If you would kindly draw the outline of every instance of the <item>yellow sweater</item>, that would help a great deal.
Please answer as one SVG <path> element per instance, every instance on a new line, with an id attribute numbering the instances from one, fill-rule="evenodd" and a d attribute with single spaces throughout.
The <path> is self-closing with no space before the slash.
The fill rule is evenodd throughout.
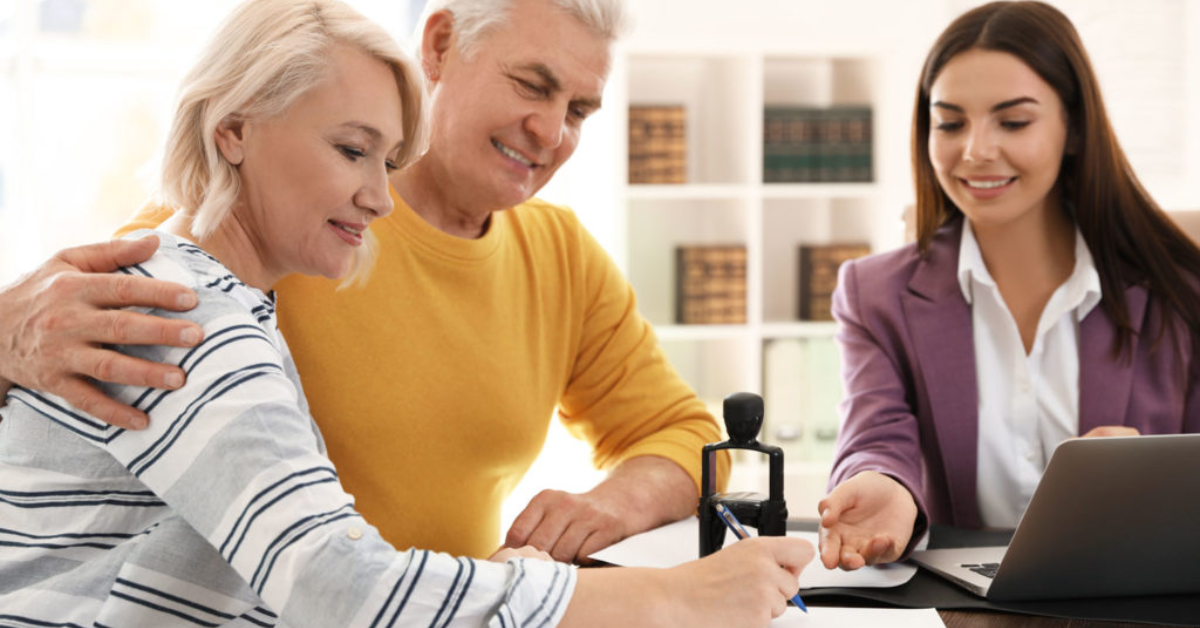
<path id="1" fill-rule="evenodd" d="M 346 490 L 357 497 L 357 508 L 397 548 L 418 547 L 483 558 L 498 547 L 500 506 L 541 451 L 555 407 L 570 432 L 593 446 L 593 464 L 606 469 L 636 455 L 656 455 L 679 463 L 699 485 L 701 446 L 721 439 L 717 423 L 665 359 L 650 325 L 637 313 L 633 291 L 612 262 L 571 211 L 535 199 L 495 215 L 485 236 L 471 241 L 447 235 L 427 224 L 393 192 L 397 211 L 372 225 L 380 244 L 380 256 L 365 288 L 336 291 L 337 282 L 294 274 L 277 286 L 280 324 L 299 369 L 310 406 Z M 158 224 L 165 216 L 151 208 L 141 212 L 125 230 Z M 728 473 L 728 457 L 720 463 L 721 484 Z"/>

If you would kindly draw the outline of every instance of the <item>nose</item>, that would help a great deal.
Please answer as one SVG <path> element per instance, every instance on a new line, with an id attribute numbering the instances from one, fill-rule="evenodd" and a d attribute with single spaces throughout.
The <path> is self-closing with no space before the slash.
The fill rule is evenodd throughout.
<path id="1" fill-rule="evenodd" d="M 385 164 L 381 164 L 379 168 L 373 170 L 365 179 L 355 195 L 354 200 L 356 205 L 369 211 L 374 214 L 374 218 L 381 218 L 391 213 L 395 207 L 390 194 L 389 172 Z"/>
<path id="2" fill-rule="evenodd" d="M 554 102 L 546 104 L 526 117 L 525 128 L 535 139 L 539 146 L 548 149 L 556 149 L 562 144 L 567 122 L 567 104 Z"/>
<path id="3" fill-rule="evenodd" d="M 997 155 L 996 135 L 988 124 L 979 124 L 973 126 L 968 133 L 964 150 L 964 161 L 985 162 L 995 159 Z"/>

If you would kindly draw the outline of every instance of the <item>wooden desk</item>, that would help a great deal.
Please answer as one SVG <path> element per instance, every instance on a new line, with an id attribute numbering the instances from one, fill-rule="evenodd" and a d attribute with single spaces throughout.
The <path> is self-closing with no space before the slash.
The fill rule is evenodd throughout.
<path id="1" fill-rule="evenodd" d="M 1055 618 L 986 611 L 970 611 L 942 610 L 938 613 L 948 628 L 1146 628 L 1147 624 L 1139 624 L 1124 622 L 1108 622 L 1088 620 Z"/>

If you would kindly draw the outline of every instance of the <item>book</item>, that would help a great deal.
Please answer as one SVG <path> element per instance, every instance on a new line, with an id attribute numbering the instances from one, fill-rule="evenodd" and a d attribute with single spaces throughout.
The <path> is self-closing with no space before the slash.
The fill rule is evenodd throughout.
<path id="1" fill-rule="evenodd" d="M 687 151 L 685 107 L 678 105 L 629 105 L 629 184 L 672 184 L 685 183 L 687 179 L 686 155 Z"/>
<path id="2" fill-rule="evenodd" d="M 837 274 L 842 262 L 866 255 L 870 253 L 869 245 L 858 243 L 838 243 L 819 245 L 803 245 L 799 247 L 799 285 L 798 318 L 802 320 L 833 320 L 831 312 L 832 295 L 837 285 Z"/>
<path id="3" fill-rule="evenodd" d="M 687 245 L 676 247 L 676 322 L 682 324 L 744 324 L 746 320 L 746 248 L 742 245 Z"/>
<path id="4" fill-rule="evenodd" d="M 763 152 L 763 182 L 786 182 L 797 183 L 820 182 L 868 182 L 873 180 L 872 153 L 872 113 L 870 108 L 861 106 L 841 106 L 829 108 L 782 106 L 772 106 L 764 108 Z"/>

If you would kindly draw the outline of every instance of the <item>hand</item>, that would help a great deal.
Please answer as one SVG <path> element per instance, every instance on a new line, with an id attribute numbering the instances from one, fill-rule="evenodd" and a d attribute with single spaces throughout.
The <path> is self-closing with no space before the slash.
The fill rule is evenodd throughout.
<path id="1" fill-rule="evenodd" d="M 1124 426 L 1098 426 L 1078 438 L 1093 438 L 1112 437 L 1139 436 L 1140 432 L 1136 428 Z"/>
<path id="2" fill-rule="evenodd" d="M 514 558 L 525 558 L 543 560 L 549 562 L 554 561 L 549 554 L 531 546 L 525 546 L 518 548 L 500 547 L 494 554 L 488 558 L 489 561 L 502 563 Z"/>
<path id="3" fill-rule="evenodd" d="M 548 489 L 538 494 L 514 521 L 505 539 L 505 547 L 531 545 L 549 553 L 556 561 L 590 563 L 589 555 L 627 537 L 685 517 L 693 513 L 697 504 L 696 486 L 689 474 L 671 460 L 653 456 L 638 456 L 627 460 L 616 467 L 604 481 L 586 493 L 576 494 Z"/>
<path id="4" fill-rule="evenodd" d="M 544 490 L 537 495 L 514 521 L 506 536 L 505 546 L 511 548 L 526 545 L 546 551 L 555 561 L 590 563 L 589 555 L 623 539 L 633 533 L 626 528 L 619 511 L 619 506 L 591 493 L 576 494 L 555 490 Z"/>
<path id="5" fill-rule="evenodd" d="M 667 571 L 666 575 L 679 590 L 669 599 L 680 601 L 672 607 L 680 614 L 668 625 L 685 626 L 766 626 L 770 620 L 784 614 L 788 600 L 799 591 L 798 579 L 802 570 L 813 559 L 815 552 L 811 544 L 801 539 L 782 537 L 756 537 L 735 543 L 703 559 L 684 564 Z"/>
<path id="6" fill-rule="evenodd" d="M 107 397 L 86 378 L 127 385 L 172 389 L 183 386 L 184 374 L 180 368 L 132 358 L 102 346 L 116 344 L 159 344 L 185 347 L 199 344 L 203 334 L 196 324 L 114 309 L 135 305 L 183 312 L 197 305 L 196 294 L 182 285 L 141 277 L 108 272 L 148 260 L 158 248 L 156 236 L 135 240 L 120 240 L 62 250 L 45 264 L 0 292 L 0 379 L 61 396 L 80 410 L 118 427 L 141 429 L 149 418 L 142 412 Z"/>
<path id="7" fill-rule="evenodd" d="M 917 515 L 915 500 L 905 487 L 886 475 L 874 472 L 862 472 L 841 483 L 819 503 L 818 509 L 821 514 L 820 537 L 822 563 L 830 569 L 840 565 L 844 570 L 854 570 L 864 566 L 895 561 L 902 555 L 911 538 Z"/>

